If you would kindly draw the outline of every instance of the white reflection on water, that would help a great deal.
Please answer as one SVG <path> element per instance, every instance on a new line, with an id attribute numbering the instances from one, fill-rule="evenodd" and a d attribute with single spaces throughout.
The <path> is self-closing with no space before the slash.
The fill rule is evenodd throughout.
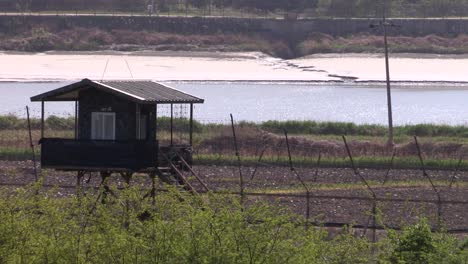
<path id="1" fill-rule="evenodd" d="M 205 104 L 197 106 L 195 116 L 198 120 L 205 122 L 228 122 L 230 113 L 234 114 L 236 120 L 244 120 L 257 122 L 269 120 L 297 120 L 340 121 L 360 123 L 370 123 L 387 124 L 386 90 L 384 84 L 316 84 L 294 83 L 170 83 L 169 85 L 183 91 L 188 92 L 205 99 Z M 449 84 L 412 84 L 402 85 L 394 85 L 393 94 L 394 124 L 436 123 L 441 124 L 467 124 L 468 116 L 468 86 Z M 18 115 L 24 115 L 24 105 L 31 105 L 33 116 L 40 116 L 40 104 L 29 102 L 29 97 L 61 86 L 65 83 L 0 83 L 0 114 L 14 113 Z M 73 104 L 67 103 L 46 103 L 46 114 L 65 115 L 73 114 L 74 109 Z"/>

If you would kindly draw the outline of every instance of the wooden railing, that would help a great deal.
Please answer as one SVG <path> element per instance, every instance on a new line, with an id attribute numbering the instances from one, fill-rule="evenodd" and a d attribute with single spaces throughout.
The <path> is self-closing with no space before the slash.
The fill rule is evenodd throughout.
<path id="1" fill-rule="evenodd" d="M 137 171 L 149 168 L 153 168 L 157 166 L 158 154 L 158 143 L 145 141 L 117 141 L 95 140 L 79 140 L 51 138 L 44 138 L 40 140 L 41 148 L 41 164 L 42 168 L 50 168 L 68 170 L 126 170 Z"/>

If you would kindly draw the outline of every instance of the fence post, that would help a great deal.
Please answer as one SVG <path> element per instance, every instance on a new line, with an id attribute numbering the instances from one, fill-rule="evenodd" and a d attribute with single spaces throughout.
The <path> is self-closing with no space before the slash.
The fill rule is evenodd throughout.
<path id="1" fill-rule="evenodd" d="M 303 180 L 300 176 L 295 169 L 293 165 L 292 159 L 289 142 L 288 134 L 286 129 L 284 129 L 284 134 L 285 134 L 289 163 L 290 169 L 296 176 L 306 191 L 306 200 L 307 204 L 306 209 L 306 224 L 305 226 L 307 230 L 309 225 L 310 219 L 310 191 L 309 189 Z"/>
<path id="2" fill-rule="evenodd" d="M 237 159 L 240 181 L 239 180 L 240 185 L 240 189 L 241 203 L 243 206 L 245 197 L 244 196 L 244 181 L 242 171 L 241 157 L 239 152 L 236 134 L 234 123 L 234 119 L 232 114 L 230 114 L 231 122 L 233 137 L 234 144 L 235 150 L 235 154 L 237 157 Z"/>
<path id="3" fill-rule="evenodd" d="M 267 149 L 267 147 L 264 147 L 261 152 L 258 159 L 255 167 L 254 170 L 251 175 L 250 180 L 250 181 L 254 181 L 253 180 L 257 172 L 259 166 L 261 162 L 265 152 Z"/>
<path id="4" fill-rule="evenodd" d="M 437 205 L 437 228 L 438 230 L 441 226 L 442 208 L 442 200 L 439 191 L 433 182 L 426 170 L 420 146 L 416 135 L 414 138 L 419 158 L 421 166 L 421 169 L 423 173 L 423 176 L 427 178 L 432 188 L 436 194 L 438 200 Z"/>
<path id="5" fill-rule="evenodd" d="M 389 166 L 387 170 L 386 174 L 382 183 L 382 185 L 385 185 L 388 179 L 388 177 L 390 173 L 391 169 L 392 170 L 394 166 L 394 160 L 396 156 L 396 149 L 397 148 L 393 147 L 393 151 Z"/>
<path id="6" fill-rule="evenodd" d="M 316 169 L 314 175 L 313 182 L 316 182 L 318 177 L 319 170 L 320 168 L 322 155 L 321 157 L 321 151 L 319 151 L 319 153 L 316 165 Z"/>
<path id="7" fill-rule="evenodd" d="M 30 107 L 26 106 L 27 118 L 28 127 L 29 135 L 30 146 L 32 151 L 32 157 L 34 169 L 35 180 L 36 182 L 38 181 L 38 177 L 36 163 L 36 159 L 35 150 L 32 137 L 31 126 L 30 119 L 29 108 Z"/>
<path id="8" fill-rule="evenodd" d="M 375 212 L 376 214 L 376 209 L 377 197 L 374 191 L 368 183 L 366 179 L 360 174 L 355 165 L 354 160 L 345 136 L 343 135 L 342 137 L 344 142 L 347 153 L 351 163 L 351 165 L 355 175 L 359 177 L 360 179 L 365 185 L 371 194 L 373 199 L 372 210 L 372 216 L 371 214 L 372 220 L 373 239 L 375 242 L 376 234 L 376 217 Z"/>
<path id="9" fill-rule="evenodd" d="M 449 187 L 449 189 L 451 189 L 455 180 L 456 176 L 456 175 L 459 171 L 464 158 L 464 155 L 462 154 L 459 159 L 457 166 L 450 180 Z"/>

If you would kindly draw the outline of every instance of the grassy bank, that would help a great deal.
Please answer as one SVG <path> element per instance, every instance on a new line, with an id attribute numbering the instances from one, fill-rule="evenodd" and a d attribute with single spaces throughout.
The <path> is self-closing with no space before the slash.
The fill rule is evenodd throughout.
<path id="1" fill-rule="evenodd" d="M 305 121 L 268 121 L 262 123 L 259 125 L 262 129 L 276 133 L 282 133 L 284 129 L 293 134 L 331 135 L 371 136 L 380 137 L 386 136 L 388 132 L 388 127 L 381 125 L 375 125 L 369 124 L 357 125 L 353 123 L 339 122 L 327 122 Z M 468 127 L 464 126 L 434 125 L 435 124 L 420 124 L 416 125 L 411 125 L 397 126 L 393 129 L 396 136 L 410 136 L 433 137 L 468 137 Z"/>
<path id="2" fill-rule="evenodd" d="M 328 122 L 306 121 L 269 121 L 257 123 L 241 121 L 237 125 L 241 128 L 253 128 L 260 129 L 277 134 L 283 134 L 286 129 L 290 134 L 303 135 L 320 135 L 325 136 L 330 135 L 339 136 L 343 135 L 358 136 L 383 137 L 387 135 L 388 129 L 385 125 L 364 124 L 360 125 L 347 122 Z M 468 127 L 464 126 L 436 125 L 432 124 L 420 124 L 414 125 L 395 126 L 394 130 L 395 136 L 443 137 L 449 138 L 454 137 L 468 138 Z M 64 117 L 50 116 L 45 121 L 46 129 L 57 130 L 72 130 L 75 125 L 75 121 L 73 117 Z M 17 117 L 13 115 L 0 116 L 0 131 L 11 130 L 27 129 L 27 123 L 26 119 Z M 230 127 L 229 125 L 217 124 L 203 124 L 195 120 L 193 126 L 195 133 L 206 134 L 215 130 L 220 131 Z M 187 128 L 188 124 L 188 119 L 174 118 L 174 130 L 178 132 Z M 170 131 L 170 118 L 166 117 L 162 117 L 158 119 L 159 129 L 163 131 Z M 31 119 L 31 127 L 35 130 L 40 128 L 40 119 Z"/>
<path id="3" fill-rule="evenodd" d="M 53 191 L 45 193 L 34 187 L 14 191 L 0 190 L 0 262 L 6 263 L 213 263 L 463 263 L 468 260 L 467 243 L 443 232 L 434 232 L 424 219 L 417 224 L 406 226 L 401 234 L 388 229 L 388 236 L 373 244 L 367 238 L 354 236 L 351 229 L 345 228 L 331 239 L 325 228 L 314 228 L 304 229 L 304 219 L 281 206 L 255 202 L 248 206 L 242 206 L 236 197 L 210 194 L 203 196 L 193 196 L 174 191 L 156 196 L 154 205 L 150 199 L 143 199 L 143 194 L 135 189 L 118 191 L 120 199 L 110 195 L 102 204 L 96 194 L 89 194 L 84 197 L 56 198 Z"/>
<path id="4" fill-rule="evenodd" d="M 262 162 L 277 166 L 288 166 L 288 156 L 284 134 L 284 128 L 290 135 L 289 142 L 294 163 L 298 166 L 316 166 L 318 156 L 321 155 L 321 167 L 351 167 L 341 135 L 347 135 L 348 143 L 358 168 L 389 168 L 393 150 L 388 148 L 386 144 L 387 127 L 379 125 L 358 125 L 351 123 L 303 121 L 269 121 L 261 123 L 239 122 L 236 126 L 237 138 L 244 165 L 256 165 L 261 152 Z M 417 169 L 421 167 L 416 146 L 413 138 L 414 134 L 418 137 L 425 164 L 427 168 L 450 170 L 457 169 L 468 170 L 468 164 L 464 161 L 467 156 L 468 136 L 468 128 L 463 126 L 455 126 L 424 124 L 395 127 L 395 156 L 393 167 L 402 169 L 406 168 Z M 215 165 L 234 164 L 235 160 L 231 126 L 224 124 L 204 124 L 194 121 L 194 151 L 197 164 Z M 2 116 L 0 120 L 0 160 L 28 160 L 32 158 L 29 142 L 29 136 L 25 120 L 14 116 Z M 73 138 L 74 119 L 50 116 L 46 121 L 45 137 Z M 174 144 L 188 143 L 189 124 L 187 119 L 174 119 Z M 170 138 L 170 118 L 158 118 L 158 137 L 161 145 L 168 145 Z M 40 137 L 39 120 L 33 120 L 32 140 L 37 143 Z M 464 159 L 459 165 L 459 158 Z M 36 146 L 38 153 L 40 146 Z"/>
<path id="5" fill-rule="evenodd" d="M 297 45 L 296 52 L 296 56 L 304 56 L 317 53 L 382 53 L 384 49 L 383 37 L 369 34 L 357 34 L 345 37 L 334 37 L 329 35 L 317 33 Z M 431 35 L 420 37 L 390 36 L 388 39 L 390 52 L 399 53 L 421 53 L 444 54 L 464 54 L 468 53 L 468 35 L 463 34 L 455 37 L 444 37 L 435 35 Z"/>
<path id="6" fill-rule="evenodd" d="M 363 169 L 367 168 L 386 169 L 391 167 L 394 169 L 421 169 L 421 164 L 418 157 L 396 157 L 391 164 L 391 157 L 367 156 L 355 156 L 354 161 L 355 167 Z M 296 157 L 291 158 L 294 166 L 299 167 L 341 168 L 350 168 L 351 164 L 349 159 L 345 157 L 321 157 L 319 164 L 318 157 Z M 225 165 L 238 166 L 237 157 L 233 154 L 195 154 L 194 159 L 196 165 L 216 165 L 227 166 Z M 460 163 L 458 159 L 433 159 L 424 159 L 425 168 L 431 170 L 453 170 L 468 171 L 468 161 L 464 160 Z M 0 147 L 0 160 L 11 161 L 17 161 L 32 160 L 32 152 L 30 148 L 16 148 Z M 261 162 L 263 166 L 289 166 L 289 157 L 284 156 L 263 156 Z M 246 155 L 241 156 L 243 166 L 258 166 L 258 156 Z M 36 159 L 40 161 L 40 153 L 36 147 Z"/>

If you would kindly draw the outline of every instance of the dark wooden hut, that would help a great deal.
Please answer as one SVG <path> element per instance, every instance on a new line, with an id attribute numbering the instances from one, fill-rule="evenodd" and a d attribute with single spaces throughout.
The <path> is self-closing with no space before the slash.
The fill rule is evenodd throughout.
<path id="1" fill-rule="evenodd" d="M 161 169 L 174 166 L 174 157 L 178 157 L 179 165 L 182 158 L 184 166 L 190 165 L 193 133 L 193 105 L 203 103 L 204 100 L 152 81 L 92 81 L 88 79 L 84 80 L 32 97 L 30 101 L 42 103 L 41 134 L 41 167 L 60 170 L 77 171 L 82 173 L 90 171 L 97 171 L 108 175 L 113 172 L 129 173 L 144 172 L 161 174 Z M 171 139 L 173 122 L 173 104 L 187 104 L 190 112 L 188 122 L 189 134 L 188 144 L 174 146 L 172 142 L 165 146 L 160 146 L 158 138 L 158 105 L 167 104 L 171 105 Z M 45 103 L 51 101 L 64 101 L 75 102 L 75 127 L 74 138 L 49 138 L 44 135 L 44 121 Z"/>

